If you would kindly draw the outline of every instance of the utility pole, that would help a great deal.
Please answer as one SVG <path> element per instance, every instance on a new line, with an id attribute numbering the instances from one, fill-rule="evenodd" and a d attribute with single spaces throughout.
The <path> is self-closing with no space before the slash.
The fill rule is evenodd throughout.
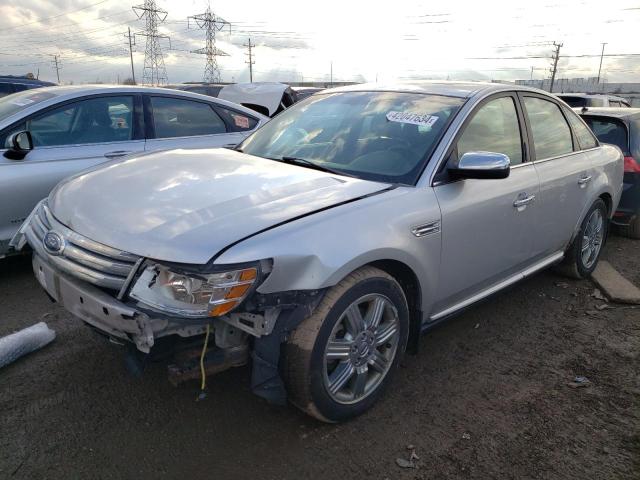
<path id="1" fill-rule="evenodd" d="M 60 81 L 59 71 L 61 67 L 61 65 L 58 58 L 60 57 L 58 55 L 54 55 L 54 67 L 56 71 L 57 78 L 57 82 L 59 85 Z"/>
<path id="2" fill-rule="evenodd" d="M 188 17 L 188 28 L 190 28 L 190 21 L 193 20 L 198 28 L 206 31 L 206 47 L 191 52 L 206 55 L 206 63 L 203 78 L 204 82 L 213 83 L 219 83 L 221 80 L 220 73 L 217 61 L 217 56 L 228 56 L 228 54 L 216 48 L 215 44 L 216 38 L 216 32 L 221 31 L 227 24 L 229 27 L 229 33 L 231 33 L 231 24 L 213 13 L 208 5 L 204 13 L 194 16 Z"/>
<path id="3" fill-rule="evenodd" d="M 530 80 L 534 80 L 533 79 L 534 66 L 531 66 L 531 69 Z"/>
<path id="4" fill-rule="evenodd" d="M 330 85 L 333 86 L 333 63 L 331 60 L 330 65 Z"/>
<path id="5" fill-rule="evenodd" d="M 161 85 L 168 82 L 163 54 L 161 48 L 160 39 L 167 39 L 171 49 L 170 40 L 168 36 L 160 34 L 158 30 L 158 25 L 164 22 L 168 14 L 166 10 L 158 9 L 154 0 L 144 0 L 143 4 L 132 7 L 139 20 L 145 19 L 145 30 L 134 35 L 146 36 L 146 44 L 142 84 Z"/>
<path id="6" fill-rule="evenodd" d="M 603 42 L 602 44 L 602 48 L 599 67 L 598 73 L 597 80 L 598 85 L 600 83 L 601 71 L 603 60 L 604 53 L 606 42 Z"/>
<path id="7" fill-rule="evenodd" d="M 130 55 L 131 71 L 132 78 L 134 86 L 136 84 L 135 75 L 134 65 L 133 61 L 132 46 L 135 45 L 135 38 L 136 37 L 132 36 L 130 27 L 128 27 L 128 42 Z"/>
<path id="8" fill-rule="evenodd" d="M 551 73 L 551 77 L 550 86 L 549 92 L 552 93 L 553 91 L 554 84 L 557 71 L 557 65 L 558 63 L 560 50 L 564 43 L 558 43 L 554 41 L 553 43 L 555 50 L 552 56 L 553 64 L 552 68 L 550 69 Z"/>
<path id="9" fill-rule="evenodd" d="M 248 44 L 243 44 L 243 46 L 247 47 L 249 52 L 244 55 L 248 55 L 248 61 L 244 61 L 249 65 L 250 81 L 252 84 L 253 80 L 252 67 L 255 63 L 254 59 L 253 61 L 253 56 L 252 49 L 256 45 L 251 43 L 251 39 L 249 37 L 248 42 Z"/>

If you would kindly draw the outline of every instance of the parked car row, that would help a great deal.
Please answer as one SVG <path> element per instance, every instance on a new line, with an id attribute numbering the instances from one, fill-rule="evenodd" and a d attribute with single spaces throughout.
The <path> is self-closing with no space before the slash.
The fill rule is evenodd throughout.
<path id="1" fill-rule="evenodd" d="M 124 156 L 62 180 L 45 199 L 37 204 L 10 243 L 13 248 L 32 247 L 34 274 L 47 293 L 71 313 L 117 343 L 129 344 L 145 354 L 198 344 L 202 361 L 220 370 L 252 361 L 252 391 L 278 404 L 287 399 L 309 414 L 328 423 L 346 420 L 369 409 L 385 390 L 406 349 L 416 349 L 419 334 L 484 298 L 552 265 L 575 278 L 587 277 L 595 269 L 622 192 L 624 157 L 619 147 L 601 143 L 576 113 L 556 97 L 532 88 L 496 84 L 427 82 L 391 86 L 359 85 L 320 92 L 284 110 L 271 121 L 240 106 L 194 94 L 164 90 L 108 89 L 84 99 L 81 89 L 46 90 L 0 101 L 0 109 L 13 111 L 1 128 L 9 145 L 1 169 L 15 174 L 0 189 L 26 207 L 50 188 L 52 173 L 30 161 L 63 147 L 55 158 L 98 158 L 137 150 L 146 154 Z M 175 150 L 145 153 L 158 148 L 203 146 L 218 134 L 229 144 L 247 136 L 235 149 Z M 1 214 L 16 220 L 4 229 L 15 229 L 25 213 L 11 210 Z M 29 176 L 19 175 L 19 166 L 34 165 Z"/>
<path id="2" fill-rule="evenodd" d="M 0 256 L 8 252 L 8 242 L 38 201 L 45 197 L 58 182 L 89 167 L 121 157 L 154 151 L 181 148 L 189 149 L 234 146 L 269 119 L 252 110 L 224 100 L 201 95 L 159 88 L 100 86 L 68 86 L 24 91 L 0 99 L 0 215 Z"/>
<path id="3" fill-rule="evenodd" d="M 297 102 L 324 89 L 311 87 L 291 87 L 285 84 L 276 82 L 262 82 L 229 84 L 189 83 L 171 85 L 167 87 L 217 97 L 243 105 L 267 116 L 272 117 Z"/>

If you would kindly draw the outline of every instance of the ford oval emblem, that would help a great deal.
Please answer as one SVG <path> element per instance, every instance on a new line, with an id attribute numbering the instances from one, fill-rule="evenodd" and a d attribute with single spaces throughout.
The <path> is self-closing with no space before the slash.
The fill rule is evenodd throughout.
<path id="1" fill-rule="evenodd" d="M 43 245 L 46 251 L 53 255 L 61 255 L 65 247 L 65 242 L 63 237 L 58 233 L 54 231 L 48 231 L 43 238 Z"/>

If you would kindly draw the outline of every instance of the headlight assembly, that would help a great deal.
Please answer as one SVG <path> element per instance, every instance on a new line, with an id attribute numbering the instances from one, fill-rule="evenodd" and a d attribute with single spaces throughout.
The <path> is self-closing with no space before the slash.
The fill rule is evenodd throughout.
<path id="1" fill-rule="evenodd" d="M 205 274 L 176 272 L 165 266 L 156 264 L 148 266 L 137 280 L 130 292 L 130 297 L 156 310 L 173 315 L 189 317 L 214 317 L 226 314 L 239 305 L 245 298 L 258 279 L 258 265 L 229 271 Z"/>

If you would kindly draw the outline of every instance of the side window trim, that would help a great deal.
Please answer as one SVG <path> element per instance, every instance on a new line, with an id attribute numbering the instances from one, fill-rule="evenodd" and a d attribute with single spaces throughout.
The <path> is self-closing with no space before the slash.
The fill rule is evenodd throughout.
<path id="1" fill-rule="evenodd" d="M 480 109 L 490 102 L 501 98 L 508 97 L 512 99 L 517 113 L 521 141 L 522 155 L 522 163 L 518 165 L 526 164 L 530 161 L 529 146 L 530 141 L 526 135 L 524 127 L 525 117 L 518 98 L 518 92 L 512 91 L 506 91 L 493 94 L 481 100 L 467 116 L 451 141 L 437 169 L 432 182 L 433 187 L 434 186 L 452 182 L 447 177 L 445 171 L 447 164 L 452 160 L 458 160 L 457 144 L 464 133 L 468 125 L 473 119 Z"/>
<path id="2" fill-rule="evenodd" d="M 521 103 L 527 130 L 527 135 L 529 140 L 531 159 L 532 162 L 552 160 L 574 154 L 579 153 L 580 149 L 575 149 L 578 144 L 572 128 L 566 116 L 562 105 L 553 98 L 533 92 L 517 92 Z M 538 159 L 535 150 L 535 145 L 533 141 L 533 135 L 530 123 L 526 112 L 525 99 L 527 97 L 545 100 L 557 106 L 558 107 L 570 133 L 572 142 L 572 151 L 564 154 L 542 159 Z"/>

